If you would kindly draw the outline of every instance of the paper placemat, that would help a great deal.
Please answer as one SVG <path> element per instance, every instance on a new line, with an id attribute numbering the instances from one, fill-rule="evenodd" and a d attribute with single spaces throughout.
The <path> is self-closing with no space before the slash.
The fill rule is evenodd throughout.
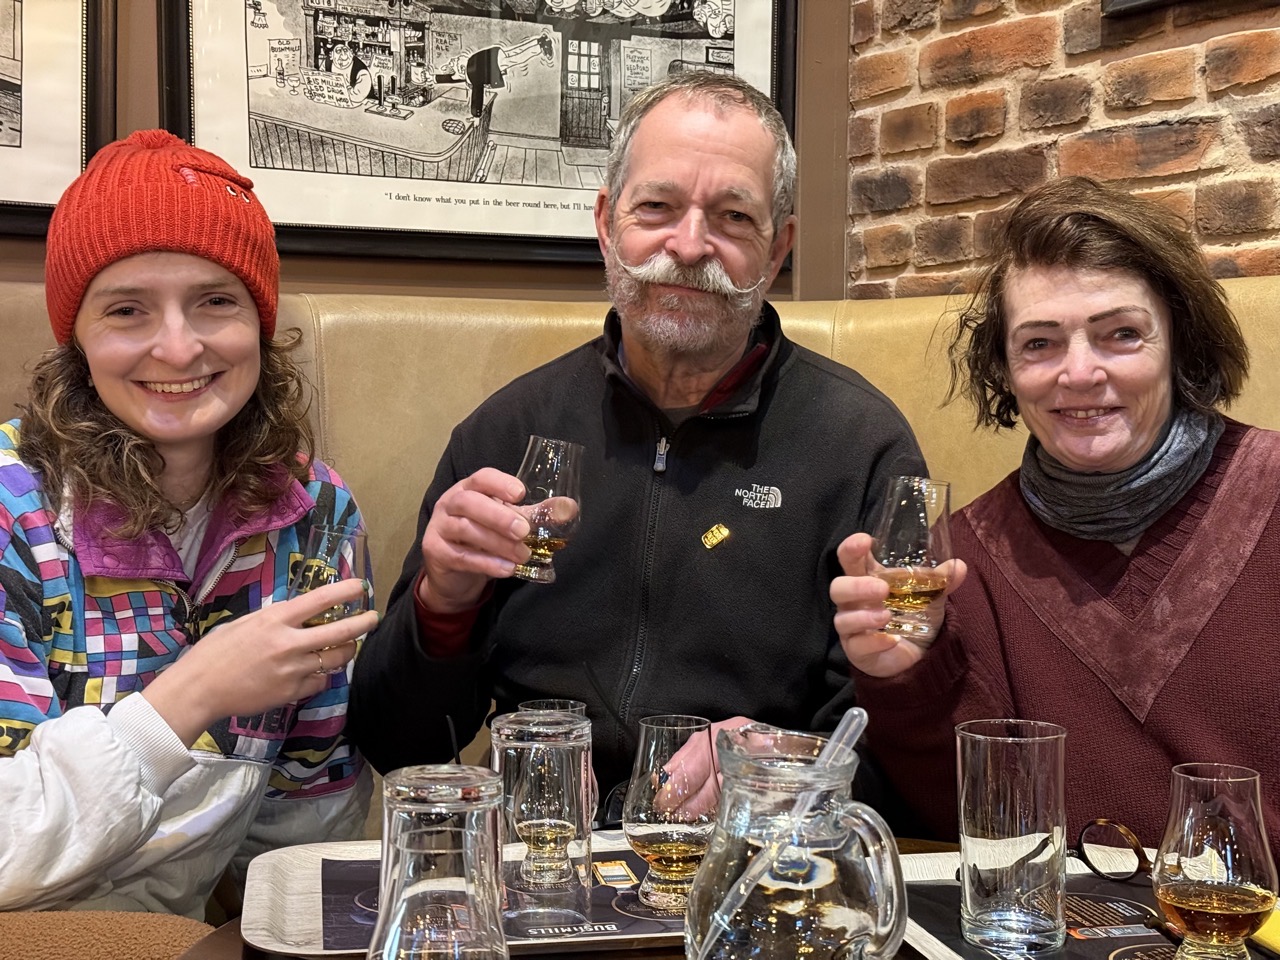
<path id="1" fill-rule="evenodd" d="M 325 949 L 322 881 L 326 861 L 372 861 L 375 865 L 381 853 L 379 840 L 293 846 L 264 854 L 251 861 L 247 876 L 241 935 L 246 942 L 262 950 L 310 956 L 349 956 L 365 954 L 365 946 Z M 908 882 L 952 880 L 959 865 L 959 853 L 909 854 L 901 858 L 903 877 Z M 576 937 L 551 940 L 527 941 L 508 939 L 509 950 L 514 954 L 599 947 L 601 939 Z M 613 949 L 678 943 L 683 938 L 682 924 L 675 920 L 665 934 L 638 937 L 622 935 L 606 938 Z M 602 854 L 631 852 L 620 831 L 603 831 L 593 835 L 593 857 L 598 860 Z M 928 956 L 946 956 L 936 949 L 936 939 L 913 920 L 908 921 L 907 940 Z M 371 935 L 375 911 L 358 902 L 359 891 L 351 898 L 355 908 L 350 912 L 359 919 L 362 910 Z M 504 856 L 509 860 L 523 855 L 522 845 L 514 845 Z M 366 868 L 371 886 L 376 886 L 376 866 Z"/>
<path id="2" fill-rule="evenodd" d="M 1144 920 L 1159 916 L 1150 882 L 1120 882 L 1102 879 L 1090 873 L 1084 875 L 1074 874 L 1068 879 L 1065 903 L 1067 934 L 1063 948 L 1053 954 L 1063 960 L 1173 960 L 1177 948 L 1160 933 L 1145 926 Z M 909 914 L 906 940 L 928 960 L 1000 960 L 1000 954 L 970 944 L 962 938 L 960 927 L 960 890 L 957 881 L 908 884 Z"/>
<path id="3" fill-rule="evenodd" d="M 1067 939 L 1059 960 L 1173 960 L 1177 948 L 1160 933 L 1140 926 L 1145 916 L 1160 916 L 1149 878 L 1140 877 L 1130 881 L 1105 880 L 1096 876 L 1082 861 L 1072 857 L 1067 860 L 1068 879 L 1066 905 Z M 904 880 L 908 883 L 909 916 L 904 939 L 928 960 L 1002 960 L 994 953 L 966 943 L 959 932 L 959 886 L 955 875 L 960 863 L 960 853 L 911 855 L 902 858 Z M 1128 859 L 1125 852 L 1090 849 L 1090 857 L 1105 869 L 1113 865 L 1119 872 Z M 1251 960 L 1273 960 L 1265 945 L 1251 940 L 1247 943 Z M 1157 852 L 1147 848 L 1147 857 L 1153 860 Z"/>
<path id="4" fill-rule="evenodd" d="M 273 851 L 253 859 L 248 870 L 240 936 L 257 949 L 309 956 L 363 956 L 376 921 L 379 841 L 300 845 Z M 606 944 L 610 950 L 679 944 L 683 939 L 683 917 L 649 909 L 636 900 L 634 888 L 595 885 L 592 890 L 592 929 L 569 936 L 519 937 L 508 934 L 508 950 L 514 954 L 597 949 Z M 593 836 L 593 860 L 629 860 L 635 876 L 643 877 L 644 863 L 631 851 L 620 831 L 600 831 Z M 504 860 L 518 860 L 525 854 L 522 843 L 504 849 Z"/>

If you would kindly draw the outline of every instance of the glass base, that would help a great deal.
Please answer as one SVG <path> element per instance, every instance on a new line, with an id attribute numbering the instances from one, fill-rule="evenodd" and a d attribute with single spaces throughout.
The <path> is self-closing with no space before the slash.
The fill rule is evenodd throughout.
<path id="1" fill-rule="evenodd" d="M 1250 954 L 1243 940 L 1226 943 L 1215 943 L 1184 938 L 1177 951 L 1175 960 L 1248 960 Z"/>
<path id="2" fill-rule="evenodd" d="M 891 618 L 882 631 L 893 635 L 923 639 L 931 638 L 936 630 L 933 625 L 924 615 L 916 615 L 893 612 L 891 610 Z"/>
<path id="3" fill-rule="evenodd" d="M 1065 924 L 1039 913 L 1011 908 L 1002 908 L 982 912 L 972 916 L 961 915 L 962 936 L 968 942 L 1000 954 L 1018 954 L 1037 953 L 1062 947 L 1065 939 Z"/>
<path id="4" fill-rule="evenodd" d="M 526 857 L 520 864 L 520 876 L 523 880 L 532 885 L 552 885 L 565 883 L 576 876 L 573 864 L 567 857 L 561 860 L 547 859 L 537 859 Z"/>
<path id="5" fill-rule="evenodd" d="M 692 885 L 692 880 L 669 880 L 655 875 L 651 868 L 636 892 L 640 902 L 654 909 L 669 911 L 684 911 L 688 903 L 688 895 Z"/>
<path id="6" fill-rule="evenodd" d="M 549 563 L 543 564 L 530 563 L 515 565 L 513 576 L 531 582 L 549 584 L 555 582 L 556 576 L 553 566 Z"/>

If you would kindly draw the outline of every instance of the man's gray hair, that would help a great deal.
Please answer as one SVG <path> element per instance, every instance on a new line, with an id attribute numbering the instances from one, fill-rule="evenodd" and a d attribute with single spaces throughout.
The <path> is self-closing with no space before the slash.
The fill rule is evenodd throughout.
<path id="1" fill-rule="evenodd" d="M 611 221 L 627 174 L 630 151 L 636 129 L 646 114 L 668 97 L 679 94 L 688 101 L 709 101 L 719 109 L 746 108 L 755 114 L 776 144 L 772 175 L 773 183 L 772 217 L 775 234 L 793 208 L 796 178 L 796 154 L 782 117 L 770 99 L 736 75 L 695 70 L 671 75 L 637 93 L 624 107 L 607 163 L 606 178 Z"/>

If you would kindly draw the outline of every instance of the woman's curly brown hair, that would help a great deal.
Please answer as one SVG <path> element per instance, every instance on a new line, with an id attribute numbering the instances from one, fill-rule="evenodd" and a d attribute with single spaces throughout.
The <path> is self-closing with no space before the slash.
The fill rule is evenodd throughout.
<path id="1" fill-rule="evenodd" d="M 22 410 L 19 456 L 42 474 L 45 491 L 55 510 L 61 510 L 64 494 L 79 508 L 101 500 L 121 508 L 126 521 L 111 534 L 129 540 L 149 529 L 176 530 L 181 520 L 181 508 L 164 496 L 158 483 L 165 464 L 152 442 L 134 432 L 105 406 L 90 383 L 88 362 L 78 347 L 69 343 L 46 352 L 35 365 L 28 392 L 28 403 Z M 292 480 L 306 480 L 314 454 L 314 436 L 306 415 L 310 400 L 308 382 L 289 354 L 302 338 L 296 329 L 278 341 L 261 340 L 261 369 L 256 389 L 243 408 L 217 433 L 211 472 L 206 490 L 212 503 L 227 495 L 239 516 L 251 516 L 269 509 Z"/>
<path id="2" fill-rule="evenodd" d="M 1054 180 L 1032 191 L 1013 206 L 973 297 L 961 312 L 950 348 L 951 380 L 948 402 L 961 394 L 974 404 L 977 426 L 1012 428 L 1017 423 L 1018 405 L 1008 383 L 1005 341 L 1008 320 L 1004 295 L 1010 273 L 1031 266 L 1065 266 L 1076 269 L 1121 270 L 1144 279 L 1170 309 L 1174 406 L 1208 412 L 1229 404 L 1242 391 L 1248 371 L 1248 349 L 1221 287 L 1212 277 L 1203 254 L 1184 221 L 1167 208 L 1082 176 Z"/>

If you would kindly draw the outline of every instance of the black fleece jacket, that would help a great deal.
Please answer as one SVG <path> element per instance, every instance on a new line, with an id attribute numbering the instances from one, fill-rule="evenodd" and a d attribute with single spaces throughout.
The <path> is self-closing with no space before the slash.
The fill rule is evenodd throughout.
<path id="1" fill-rule="evenodd" d="M 463 745 L 480 729 L 493 698 L 502 713 L 531 698 L 564 697 L 585 701 L 593 727 L 594 764 L 602 793 L 630 775 L 638 719 L 660 713 L 692 713 L 716 721 L 738 714 L 791 729 L 829 730 L 854 699 L 850 671 L 833 629 L 829 584 L 839 571 L 835 548 L 851 532 L 870 529 L 890 476 L 927 471 L 912 432 L 895 406 L 857 373 L 795 344 L 782 335 L 777 313 L 766 303 L 757 337 L 770 346 L 762 367 L 719 405 L 673 426 L 629 380 L 618 364 L 619 320 L 610 312 L 603 336 L 519 378 L 490 397 L 456 429 L 422 503 L 419 522 L 385 618 L 365 642 L 355 668 L 349 722 L 358 746 L 379 770 L 450 759 L 449 716 Z M 585 444 L 581 531 L 555 559 L 557 581 L 551 585 L 499 580 L 475 625 L 465 655 L 435 659 L 424 654 L 411 591 L 422 561 L 419 543 L 434 504 L 449 487 L 485 465 L 515 474 L 531 433 Z M 701 536 L 717 523 L 728 527 L 729 538 L 708 550 Z"/>

